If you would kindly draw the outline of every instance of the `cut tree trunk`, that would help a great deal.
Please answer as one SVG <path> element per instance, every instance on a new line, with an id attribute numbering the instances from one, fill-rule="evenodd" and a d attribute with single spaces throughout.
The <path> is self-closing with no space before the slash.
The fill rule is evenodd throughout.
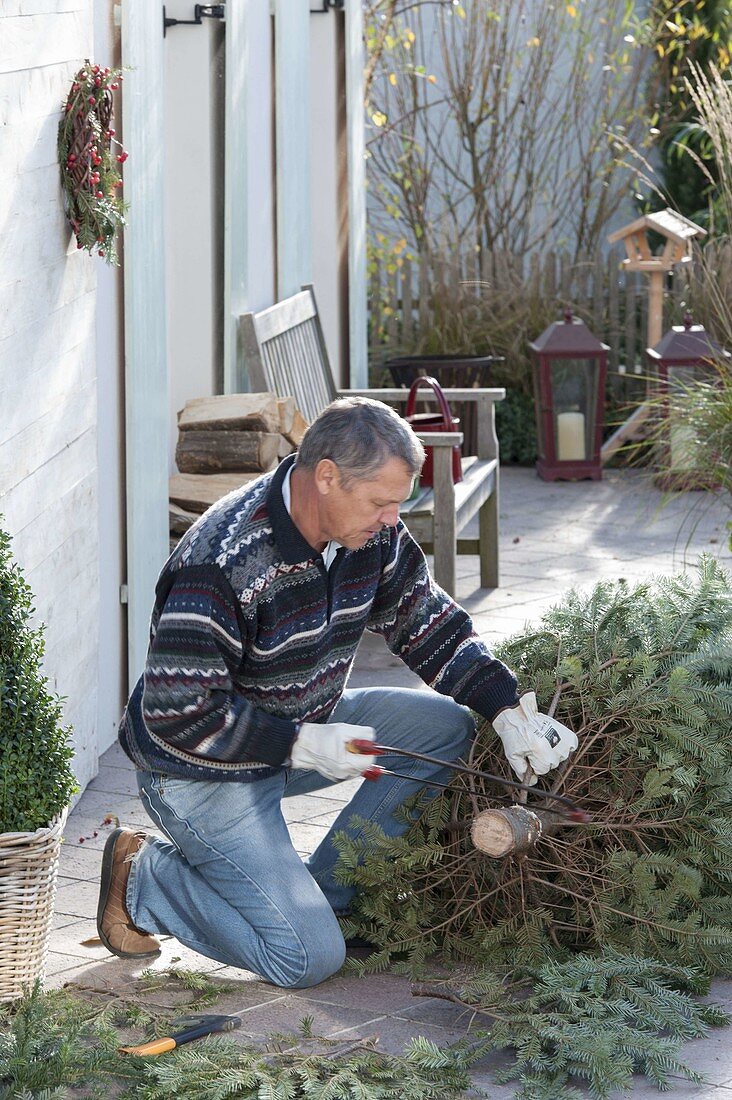
<path id="1" fill-rule="evenodd" d="M 284 433 L 286 437 L 296 450 L 299 448 L 305 433 L 309 425 L 300 412 L 299 409 L 295 408 L 292 427 L 288 432 Z"/>
<path id="2" fill-rule="evenodd" d="M 280 433 L 281 415 L 277 398 L 271 393 L 246 393 L 203 397 L 190 400 L 178 414 L 178 427 L 180 432 L 203 431 L 250 431 L 270 433 Z"/>
<path id="3" fill-rule="evenodd" d="M 287 436 L 293 428 L 296 410 L 295 401 L 293 397 L 286 397 L 284 398 L 277 398 L 277 404 L 279 416 L 279 430 L 283 436 Z"/>
<path id="4" fill-rule="evenodd" d="M 198 517 L 197 513 L 180 508 L 178 505 L 170 503 L 169 506 L 169 530 L 171 535 L 182 536 L 188 529 Z"/>
<path id="5" fill-rule="evenodd" d="M 176 452 L 176 463 L 181 473 L 196 473 L 200 474 L 233 471 L 256 471 L 265 472 L 273 468 L 277 461 L 281 437 L 279 433 L 219 430 L 214 431 L 197 430 L 180 432 Z"/>
<path id="6" fill-rule="evenodd" d="M 533 810 L 521 805 L 516 805 L 503 809 L 492 809 L 479 813 L 472 823 L 471 836 L 474 846 L 479 850 L 495 858 L 502 858 L 509 854 L 528 850 L 544 835 L 555 833 L 567 821 L 563 815 L 549 810 Z"/>
<path id="7" fill-rule="evenodd" d="M 169 498 L 171 503 L 196 514 L 201 514 L 222 497 L 259 477 L 257 473 L 228 473 L 206 475 L 184 474 L 174 474 L 169 480 Z"/>

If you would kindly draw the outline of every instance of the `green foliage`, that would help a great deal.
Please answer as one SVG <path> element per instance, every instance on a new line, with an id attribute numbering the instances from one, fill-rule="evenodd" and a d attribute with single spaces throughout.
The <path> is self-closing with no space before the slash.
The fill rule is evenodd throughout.
<path id="1" fill-rule="evenodd" d="M 496 404 L 496 424 L 497 434 L 500 441 L 500 455 L 502 464 L 532 465 L 537 459 L 537 444 L 535 410 L 533 399 L 520 390 L 507 389 L 505 400 Z"/>
<path id="2" fill-rule="evenodd" d="M 104 1014 L 98 1014 L 85 1005 L 61 993 L 43 994 L 38 983 L 33 991 L 17 1005 L 14 1011 L 7 1009 L 0 1011 L 0 1100 L 63 1100 L 68 1096 L 67 1087 L 79 1087 L 92 1078 L 105 1073 L 111 1059 L 115 1059 L 117 1035 L 110 1027 Z"/>
<path id="3" fill-rule="evenodd" d="M 219 998 L 231 992 L 235 987 L 229 982 L 215 981 L 212 975 L 182 967 L 172 966 L 163 971 L 147 969 L 140 976 L 140 997 L 144 1001 L 147 994 L 170 988 L 186 990 L 192 994 L 185 1007 L 187 1012 L 199 1012 L 216 1003 Z"/>
<path id="4" fill-rule="evenodd" d="M 687 82 L 694 76 L 694 67 L 706 74 L 714 67 L 722 75 L 729 69 L 732 46 L 732 8 L 727 0 L 654 0 L 650 15 L 654 33 L 653 49 L 655 61 L 650 90 L 652 121 L 659 132 L 664 199 L 689 218 L 702 224 L 708 224 L 708 200 L 714 201 L 718 174 L 717 153 L 705 127 L 699 123 Z"/>
<path id="5" fill-rule="evenodd" d="M 470 1037 L 443 1050 L 421 1035 L 411 1041 L 400 1056 L 378 1052 L 373 1039 L 331 1040 L 313 1034 L 311 1017 L 302 1018 L 299 1034 L 272 1035 L 260 1045 L 216 1037 L 184 1046 L 166 1055 L 140 1059 L 119 1053 L 121 1037 L 112 1025 L 122 1000 L 136 999 L 159 1017 L 139 1021 L 144 1030 L 135 1041 L 176 1030 L 170 1012 L 191 1004 L 152 1009 L 145 980 L 123 994 L 89 988 L 82 999 L 67 990 L 44 994 L 38 985 L 21 1002 L 0 1012 L 0 1100 L 66 1100 L 71 1096 L 119 1096 L 126 1100 L 214 1100 L 237 1096 L 245 1100 L 448 1100 L 466 1095 L 471 1087 L 471 1068 L 492 1050 L 511 1051 L 511 1061 L 499 1073 L 502 1080 L 517 1080 L 521 1100 L 557 1100 L 576 1096 L 572 1082 L 586 1080 L 592 1097 L 605 1098 L 612 1088 L 628 1086 L 632 1072 L 642 1072 L 660 1087 L 667 1087 L 670 1073 L 701 1080 L 678 1059 L 678 1045 L 728 1021 L 716 1006 L 698 1003 L 695 998 L 708 992 L 708 978 L 694 967 L 675 967 L 609 950 L 598 956 L 579 955 L 569 960 L 502 969 L 483 967 L 414 989 L 418 995 L 445 998 L 465 1008 L 472 1022 Z M 191 987 L 187 976 L 161 975 L 169 988 Z M 110 1003 L 100 1009 L 98 1001 L 106 996 Z"/>
<path id="6" fill-rule="evenodd" d="M 727 361 L 706 364 L 699 372 L 699 376 L 681 383 L 676 381 L 667 394 L 657 394 L 649 399 L 657 415 L 648 439 L 653 448 L 654 464 L 661 477 L 661 483 L 670 491 L 688 488 L 712 488 L 720 491 L 715 500 L 723 500 L 732 512 L 732 368 Z M 688 433 L 688 446 L 681 449 L 688 459 L 683 468 L 672 466 L 679 461 L 669 444 L 672 434 L 680 429 Z M 635 448 L 630 444 L 626 449 L 631 455 Z"/>
<path id="7" fill-rule="evenodd" d="M 497 1075 L 500 1081 L 517 1080 L 519 1100 L 555 1100 L 579 1096 L 572 1083 L 586 1082 L 592 1097 L 607 1098 L 614 1090 L 632 1087 L 632 1074 L 640 1072 L 661 1089 L 671 1087 L 670 1075 L 684 1075 L 697 1083 L 703 1079 L 685 1066 L 678 1056 L 681 1042 L 705 1035 L 710 1027 L 728 1024 L 727 1016 L 714 1005 L 700 1004 L 695 997 L 708 991 L 708 979 L 692 967 L 671 967 L 643 957 L 621 954 L 609 949 L 600 955 L 579 955 L 565 962 L 551 961 L 539 966 L 518 968 L 501 975 L 490 969 L 479 970 L 462 981 L 453 979 L 434 985 L 435 995 L 444 995 L 444 986 L 451 988 L 450 998 L 491 1019 L 487 1041 L 493 1049 L 513 1051 L 514 1061 Z"/>
<path id="8" fill-rule="evenodd" d="M 555 715 L 578 733 L 580 747 L 550 780 L 591 814 L 591 825 L 569 824 L 545 835 L 519 858 L 491 859 L 473 847 L 467 828 L 480 810 L 507 804 L 503 791 L 479 783 L 472 790 L 457 776 L 453 791 L 426 806 L 419 798 L 407 811 L 412 821 L 406 836 L 392 840 L 367 827 L 362 842 L 342 838 L 340 877 L 360 887 L 348 934 L 357 933 L 384 948 L 364 968 L 387 966 L 393 951 L 406 951 L 415 967 L 437 949 L 478 964 L 516 961 L 528 966 L 555 958 L 558 952 L 609 947 L 675 965 L 700 965 L 710 973 L 732 972 L 732 749 L 729 733 L 732 710 L 732 597 L 729 576 L 712 560 L 702 560 L 696 574 L 662 578 L 631 587 L 623 582 L 602 582 L 589 594 L 570 592 L 538 625 L 507 642 L 499 651 L 525 688 L 533 687 L 544 711 L 555 701 Z M 479 731 L 472 759 L 479 768 L 511 777 L 494 733 L 487 723 Z"/>
<path id="9" fill-rule="evenodd" d="M 158 1058 L 146 1063 L 144 1083 L 131 1095 L 146 1100 L 218 1100 L 235 1096 L 247 1100 L 312 1098 L 318 1100 L 447 1100 L 464 1095 L 470 1086 L 469 1066 L 483 1050 L 465 1042 L 442 1050 L 423 1038 L 415 1040 L 400 1057 L 381 1054 L 364 1044 L 363 1048 L 340 1057 L 337 1044 L 321 1039 L 311 1052 L 302 1049 L 305 1041 L 295 1036 L 285 1036 L 268 1045 L 264 1050 L 244 1050 L 230 1041 L 208 1041 L 180 1049 L 174 1057 Z"/>
<path id="10" fill-rule="evenodd" d="M 32 594 L 11 554 L 9 536 L 0 528 L 0 832 L 25 832 L 48 826 L 52 819 L 67 806 L 76 787 L 70 764 L 73 754 L 69 739 L 69 729 L 62 727 L 62 712 L 60 699 L 49 691 L 48 682 L 42 671 L 43 630 L 31 628 Z"/>
<path id="11" fill-rule="evenodd" d="M 306 1100 L 447 1100 L 464 1095 L 470 1084 L 469 1067 L 485 1050 L 484 1044 L 463 1042 L 442 1050 L 422 1037 L 414 1040 L 401 1057 L 378 1053 L 367 1040 L 357 1044 L 300 1035 L 273 1036 L 264 1046 L 241 1046 L 229 1040 L 211 1039 L 188 1045 L 162 1056 L 143 1058 L 122 1055 L 116 1049 L 120 1039 L 108 1022 L 108 1013 L 65 993 L 43 994 L 38 987 L 11 1011 L 0 1013 L 0 1100 L 64 1100 L 71 1095 L 94 1097 L 121 1094 L 128 1100 L 213 1100 L 239 1096 L 243 1100 Z"/>

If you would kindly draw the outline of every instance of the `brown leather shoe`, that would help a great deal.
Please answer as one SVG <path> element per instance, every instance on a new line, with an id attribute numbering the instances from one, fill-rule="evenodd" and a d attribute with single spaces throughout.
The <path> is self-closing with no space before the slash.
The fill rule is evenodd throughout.
<path id="1" fill-rule="evenodd" d="M 109 837 L 104 848 L 101 874 L 100 891 L 97 913 L 97 928 L 100 939 L 110 952 L 122 958 L 150 957 L 159 953 L 161 946 L 155 937 L 139 929 L 133 924 L 126 905 L 126 892 L 130 871 L 130 862 L 145 840 L 146 833 L 125 828 L 116 828 Z"/>

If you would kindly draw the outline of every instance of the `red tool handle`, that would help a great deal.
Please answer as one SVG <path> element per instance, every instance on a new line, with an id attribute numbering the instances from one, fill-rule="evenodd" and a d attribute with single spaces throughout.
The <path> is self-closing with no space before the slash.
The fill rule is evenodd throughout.
<path id="1" fill-rule="evenodd" d="M 352 739 L 347 743 L 346 747 L 348 751 L 356 754 L 367 755 L 382 755 L 386 750 L 369 739 Z"/>
<path id="2" fill-rule="evenodd" d="M 372 765 L 362 773 L 362 777 L 367 780 L 374 781 L 378 780 L 382 775 L 387 774 L 386 770 L 377 765 Z"/>

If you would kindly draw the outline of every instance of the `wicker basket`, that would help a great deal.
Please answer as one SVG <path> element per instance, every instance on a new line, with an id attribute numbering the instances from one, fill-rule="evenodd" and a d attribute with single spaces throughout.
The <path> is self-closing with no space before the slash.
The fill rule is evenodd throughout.
<path id="1" fill-rule="evenodd" d="M 62 834 L 67 814 L 65 809 L 49 826 L 30 833 L 0 833 L 0 1003 L 22 997 L 24 989 L 43 977 L 50 934 Z"/>

